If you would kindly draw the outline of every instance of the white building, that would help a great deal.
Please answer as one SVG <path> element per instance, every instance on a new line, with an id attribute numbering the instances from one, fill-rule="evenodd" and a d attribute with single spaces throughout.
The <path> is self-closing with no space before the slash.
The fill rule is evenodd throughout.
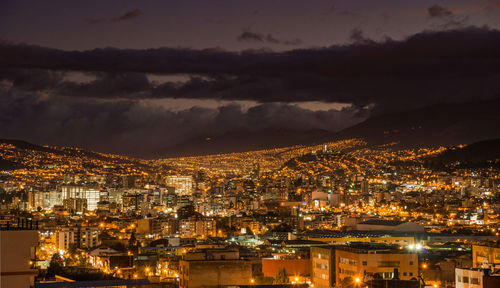
<path id="1" fill-rule="evenodd" d="M 30 191 L 28 194 L 28 203 L 30 209 L 35 210 L 39 207 L 46 209 L 50 209 L 56 205 L 63 205 L 62 191 L 52 191 Z"/>
<path id="2" fill-rule="evenodd" d="M 98 227 L 65 227 L 58 231 L 56 238 L 58 249 L 67 251 L 71 244 L 75 244 L 79 247 L 83 248 L 87 248 L 94 247 L 98 245 Z"/>
<path id="3" fill-rule="evenodd" d="M 192 176 L 167 176 L 166 179 L 166 185 L 170 187 L 174 187 L 175 189 L 175 193 L 179 195 L 191 195 L 193 190 L 193 180 Z"/>
<path id="4" fill-rule="evenodd" d="M 94 187 L 75 185 L 66 185 L 62 187 L 62 199 L 77 198 L 87 199 L 87 209 L 92 211 L 97 209 L 97 204 L 100 200 L 100 191 L 98 187 Z"/>
<path id="5" fill-rule="evenodd" d="M 477 268 L 455 268 L 455 280 L 456 288 L 483 288 L 483 278 L 484 274 L 483 269 Z"/>

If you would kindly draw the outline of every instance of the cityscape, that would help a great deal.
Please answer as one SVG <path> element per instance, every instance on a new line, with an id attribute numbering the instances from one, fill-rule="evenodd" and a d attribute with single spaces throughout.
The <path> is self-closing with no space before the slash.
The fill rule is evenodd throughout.
<path id="1" fill-rule="evenodd" d="M 500 4 L 496 1 L 449 1 L 417 3 L 410 1 L 321 1 L 191 1 L 140 2 L 128 1 L 55 1 L 43 4 L 30 0 L 0 4 L 0 58 L 0 288 L 141 287 L 164 288 L 487 288 L 500 287 L 500 20 Z"/>

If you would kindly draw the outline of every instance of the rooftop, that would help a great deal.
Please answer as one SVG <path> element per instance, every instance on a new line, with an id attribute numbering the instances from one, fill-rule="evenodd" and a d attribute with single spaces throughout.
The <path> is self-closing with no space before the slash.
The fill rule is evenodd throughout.
<path id="1" fill-rule="evenodd" d="M 374 225 L 391 226 L 397 226 L 407 222 L 402 221 L 390 220 L 375 219 L 371 219 L 366 221 L 358 223 L 359 224 L 370 225 Z"/>

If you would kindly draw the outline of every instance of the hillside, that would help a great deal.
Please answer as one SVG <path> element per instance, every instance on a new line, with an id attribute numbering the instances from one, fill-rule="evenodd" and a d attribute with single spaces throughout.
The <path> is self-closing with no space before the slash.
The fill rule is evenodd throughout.
<path id="1" fill-rule="evenodd" d="M 426 162 L 427 166 L 435 169 L 454 168 L 468 168 L 491 167 L 500 167 L 500 138 L 498 139 L 493 139 L 482 141 L 463 147 L 450 147 L 442 153 L 434 157 L 430 157 Z"/>
<path id="2" fill-rule="evenodd" d="M 340 132 L 335 135 L 335 139 L 362 138 L 370 144 L 375 145 L 399 142 L 401 147 L 413 148 L 418 147 L 425 147 L 448 146 L 473 143 L 478 141 L 500 137 L 500 115 L 498 111 L 500 100 L 482 102 L 454 104 L 442 104 L 403 112 L 381 115 L 372 117 L 359 124 L 355 125 Z"/>

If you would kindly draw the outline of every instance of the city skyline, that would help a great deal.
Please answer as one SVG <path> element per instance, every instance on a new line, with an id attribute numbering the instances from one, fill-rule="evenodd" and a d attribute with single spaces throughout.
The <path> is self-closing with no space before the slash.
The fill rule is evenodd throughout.
<path id="1" fill-rule="evenodd" d="M 432 0 L 413 1 L 393 0 L 228 0 L 156 1 L 108 0 L 68 1 L 0 0 L 0 288 L 32 288 L 105 287 L 184 288 L 500 288 L 500 1 Z"/>

